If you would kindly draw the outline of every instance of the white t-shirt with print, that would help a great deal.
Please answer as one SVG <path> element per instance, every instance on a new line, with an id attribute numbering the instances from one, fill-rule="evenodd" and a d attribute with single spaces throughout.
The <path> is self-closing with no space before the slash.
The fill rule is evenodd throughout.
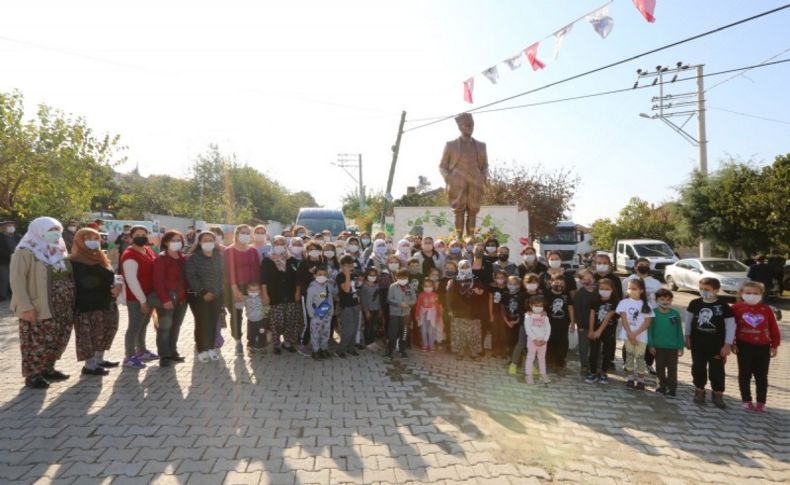
<path id="1" fill-rule="evenodd" d="M 643 300 L 635 300 L 627 298 L 620 301 L 616 310 L 616 314 L 626 313 L 626 321 L 621 321 L 621 325 L 629 325 L 629 328 L 634 332 L 642 326 L 647 317 L 654 317 L 654 312 L 651 308 L 649 313 L 642 313 Z M 645 331 L 637 336 L 637 341 L 646 343 L 648 340 L 648 332 Z M 629 339 L 625 329 L 621 326 L 618 338 L 625 340 Z"/>

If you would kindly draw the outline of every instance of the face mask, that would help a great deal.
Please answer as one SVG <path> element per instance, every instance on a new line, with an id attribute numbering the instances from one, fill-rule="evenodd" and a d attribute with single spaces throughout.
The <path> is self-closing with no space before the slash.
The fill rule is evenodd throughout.
<path id="1" fill-rule="evenodd" d="M 327 279 L 327 277 L 325 276 L 316 276 L 315 280 L 320 284 L 322 284 L 326 283 Z"/>
<path id="2" fill-rule="evenodd" d="M 492 253 L 496 252 L 497 248 L 496 246 L 486 246 L 486 248 L 485 248 L 488 253 Z"/>
<path id="3" fill-rule="evenodd" d="M 76 232 L 77 229 L 76 226 L 70 225 L 72 226 L 68 226 L 67 229 L 68 231 L 73 233 Z"/>
<path id="4" fill-rule="evenodd" d="M 168 250 L 175 252 L 177 252 L 181 250 L 184 244 L 180 241 L 172 241 L 168 243 Z"/>
<path id="5" fill-rule="evenodd" d="M 594 282 L 592 281 L 586 280 L 582 280 L 581 282 L 581 286 L 585 288 L 590 288 L 594 286 Z"/>
<path id="6" fill-rule="evenodd" d="M 297 232 L 296 236 L 301 238 L 305 236 L 305 233 L 301 231 L 300 231 L 298 232 Z"/>
<path id="7" fill-rule="evenodd" d="M 377 276 L 371 275 L 372 276 L 367 276 L 367 280 L 370 282 L 376 282 L 377 280 Z"/>
<path id="8" fill-rule="evenodd" d="M 435 249 L 438 252 L 442 253 L 446 252 L 446 247 L 444 246 L 436 246 Z"/>
<path id="9" fill-rule="evenodd" d="M 603 298 L 608 298 L 611 296 L 612 292 L 611 290 L 599 290 L 599 295 Z"/>
<path id="10" fill-rule="evenodd" d="M 248 296 L 253 297 L 255 297 L 259 296 L 259 291 L 249 291 L 248 289 Z"/>
<path id="11" fill-rule="evenodd" d="M 510 293 L 516 293 L 519 291 L 520 287 L 520 285 L 512 284 L 508 284 L 507 286 Z"/>
<path id="12" fill-rule="evenodd" d="M 526 289 L 531 292 L 535 292 L 537 290 L 538 286 L 538 284 L 536 283 L 529 283 L 527 284 L 526 285 Z"/>
<path id="13" fill-rule="evenodd" d="M 290 250 L 291 254 L 298 257 L 302 255 L 304 251 L 304 247 L 302 246 L 292 246 Z"/>
<path id="14" fill-rule="evenodd" d="M 543 307 L 541 306 L 532 306 L 531 309 L 533 313 L 537 314 L 541 314 L 543 311 Z"/>
<path id="15" fill-rule="evenodd" d="M 429 278 L 430 280 L 435 281 L 439 281 L 440 278 L 439 275 L 431 275 Z"/>
<path id="16" fill-rule="evenodd" d="M 54 244 L 58 242 L 58 241 L 61 237 L 61 232 L 57 231 L 48 231 L 43 235 L 43 239 L 48 243 L 50 244 Z"/>
<path id="17" fill-rule="evenodd" d="M 408 279 L 398 279 L 397 281 L 400 286 L 406 286 L 408 283 Z"/>
<path id="18" fill-rule="evenodd" d="M 275 255 L 276 254 L 280 255 L 285 253 L 286 252 L 286 248 L 284 246 L 276 245 L 278 246 L 273 246 L 272 251 Z"/>
<path id="19" fill-rule="evenodd" d="M 701 291 L 700 293 L 703 299 L 711 299 L 714 297 L 714 293 L 710 291 Z"/>
<path id="20" fill-rule="evenodd" d="M 504 286 L 506 284 L 506 280 L 502 279 L 496 279 L 496 284 L 500 286 Z"/>
<path id="21" fill-rule="evenodd" d="M 429 251 L 433 250 L 434 246 L 431 244 L 424 244 L 421 246 L 424 251 Z"/>
<path id="22" fill-rule="evenodd" d="M 400 246 L 399 248 L 399 252 L 405 254 L 405 253 L 409 253 L 411 251 L 411 247 L 409 246 Z"/>
<path id="23" fill-rule="evenodd" d="M 628 294 L 630 298 L 635 300 L 639 300 L 641 295 L 639 290 L 628 290 Z"/>
<path id="24" fill-rule="evenodd" d="M 432 293 L 434 291 L 432 287 L 426 287 L 425 286 L 424 291 L 428 293 Z"/>
<path id="25" fill-rule="evenodd" d="M 324 251 L 323 254 L 326 258 L 330 259 L 334 258 L 335 254 L 335 252 L 330 250 L 331 251 Z"/>
<path id="26" fill-rule="evenodd" d="M 667 309 L 671 307 L 671 302 L 659 302 L 661 301 L 657 302 L 658 306 L 662 309 Z"/>
<path id="27" fill-rule="evenodd" d="M 388 264 L 388 267 L 391 272 L 393 272 L 397 271 L 400 267 L 400 265 L 396 263 L 390 263 L 392 264 Z"/>
<path id="28" fill-rule="evenodd" d="M 749 305 L 756 305 L 760 303 L 762 299 L 762 295 L 752 294 L 744 294 L 743 293 L 742 298 L 745 303 Z"/>
<path id="29" fill-rule="evenodd" d="M 148 242 L 148 237 L 146 236 L 137 236 L 132 239 L 133 244 L 137 246 L 145 246 Z"/>
<path id="30" fill-rule="evenodd" d="M 550 260 L 549 263 L 549 267 L 553 269 L 557 269 L 561 267 L 562 263 L 562 261 L 560 260 Z"/>
<path id="31" fill-rule="evenodd" d="M 532 264 L 535 262 L 536 258 L 537 257 L 533 254 L 527 254 L 525 255 L 524 256 L 524 261 L 528 264 Z"/>
<path id="32" fill-rule="evenodd" d="M 509 254 L 501 254 L 498 256 L 498 260 L 502 262 L 507 262 L 509 259 Z"/>
<path id="33" fill-rule="evenodd" d="M 474 251 L 474 245 L 470 244 L 466 246 L 466 248 L 467 252 L 471 252 Z"/>
<path id="34" fill-rule="evenodd" d="M 314 259 L 317 259 L 321 254 L 322 253 L 318 250 L 312 250 L 308 251 L 308 256 Z"/>
<path id="35" fill-rule="evenodd" d="M 7 234 L 14 234 L 15 232 L 15 227 L 13 226 L 7 226 L 5 230 Z"/>
<path id="36" fill-rule="evenodd" d="M 370 244 L 370 242 L 371 242 L 369 238 L 362 238 L 361 240 L 362 244 L 366 246 Z"/>
<path id="37" fill-rule="evenodd" d="M 454 278 L 456 277 L 458 273 L 457 271 L 449 270 L 447 272 L 446 270 L 446 275 L 450 278 Z"/>
<path id="38" fill-rule="evenodd" d="M 608 264 L 597 264 L 596 267 L 596 272 L 601 273 L 605 273 L 609 271 L 610 267 Z"/>
<path id="39" fill-rule="evenodd" d="M 551 287 L 552 291 L 557 292 L 562 292 L 564 289 L 564 285 L 552 285 Z"/>
<path id="40" fill-rule="evenodd" d="M 96 240 L 87 240 L 85 241 L 85 245 L 88 249 L 93 250 L 95 250 L 99 249 L 100 245 L 100 241 Z"/>
<path id="41" fill-rule="evenodd" d="M 358 252 L 359 250 L 359 246 L 357 245 L 352 244 L 347 246 L 347 250 L 348 252 L 353 254 Z"/>
<path id="42" fill-rule="evenodd" d="M 462 252 L 462 248 L 458 247 L 454 247 L 450 248 L 450 253 L 453 254 L 459 254 Z"/>
<path id="43" fill-rule="evenodd" d="M 467 280 L 472 278 L 473 274 L 471 269 L 459 269 L 458 276 L 457 278 L 460 280 Z"/>
<path id="44" fill-rule="evenodd" d="M 251 240 L 251 236 L 248 234 L 244 233 L 238 235 L 238 242 L 244 244 L 249 244 Z"/>
<path id="45" fill-rule="evenodd" d="M 203 242 L 202 244 L 201 242 L 201 247 L 202 251 L 207 252 L 205 253 L 212 252 L 215 248 L 215 243 L 211 242 Z"/>
<path id="46" fill-rule="evenodd" d="M 377 254 L 381 256 L 385 254 L 386 254 L 387 250 L 386 246 L 379 246 L 375 248 L 376 255 Z"/>
<path id="47" fill-rule="evenodd" d="M 262 234 L 258 233 L 256 234 L 255 234 L 254 238 L 256 242 L 264 242 L 267 240 L 267 236 L 266 234 Z"/>
<path id="48" fill-rule="evenodd" d="M 651 271 L 650 270 L 649 266 L 637 266 L 636 271 L 637 269 L 637 273 L 641 275 L 645 275 L 649 273 Z"/>
<path id="49" fill-rule="evenodd" d="M 419 273 L 419 267 L 409 267 L 408 270 L 410 274 L 414 275 Z"/>

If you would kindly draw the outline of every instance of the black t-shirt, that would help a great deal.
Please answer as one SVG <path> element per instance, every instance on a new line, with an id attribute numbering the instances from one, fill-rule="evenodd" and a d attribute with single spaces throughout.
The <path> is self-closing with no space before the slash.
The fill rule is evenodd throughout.
<path id="1" fill-rule="evenodd" d="M 597 330 L 603 322 L 609 312 L 612 312 L 616 310 L 619 300 L 614 297 L 614 294 L 609 300 L 605 301 L 600 300 L 599 298 L 594 301 L 590 309 L 595 312 L 595 322 L 593 330 Z M 609 322 L 608 327 L 613 328 L 617 325 L 616 312 L 615 315 Z M 590 318 L 588 314 L 586 318 Z"/>
<path id="2" fill-rule="evenodd" d="M 300 262 L 294 258 L 290 258 L 286 261 L 285 270 L 280 272 L 273 260 L 266 258 L 261 262 L 261 274 L 262 284 L 266 286 L 271 305 L 293 302 L 295 298 L 297 283 L 297 269 Z"/>
<path id="3" fill-rule="evenodd" d="M 357 288 L 355 287 L 354 276 L 350 274 L 349 279 L 351 287 L 350 292 L 345 292 L 342 286 L 346 281 L 346 275 L 342 272 L 336 276 L 336 281 L 339 298 L 339 304 L 342 309 L 359 305 L 359 297 L 357 293 Z"/>
<path id="4" fill-rule="evenodd" d="M 732 310 L 726 302 L 720 298 L 715 301 L 710 303 L 704 302 L 701 297 L 690 302 L 686 310 L 692 314 L 691 338 L 695 340 L 708 342 L 719 346 L 723 346 L 725 341 L 726 328 L 725 319 L 734 317 Z"/>
<path id="5" fill-rule="evenodd" d="M 409 285 L 416 295 L 419 295 L 420 292 L 422 292 L 422 285 L 424 277 L 421 273 L 413 274 L 410 273 L 408 277 L 409 281 Z"/>
<path id="6" fill-rule="evenodd" d="M 572 305 L 570 296 L 567 291 L 560 294 L 556 294 L 552 292 L 546 294 L 546 300 L 547 306 L 545 310 L 550 320 L 555 322 L 570 323 L 570 314 L 569 309 Z"/>
<path id="7" fill-rule="evenodd" d="M 505 314 L 510 321 L 517 320 L 522 324 L 525 309 L 526 299 L 526 294 L 524 291 L 520 291 L 515 294 L 511 294 L 508 290 L 505 294 L 501 304 Z"/>
<path id="8" fill-rule="evenodd" d="M 491 295 L 492 300 L 493 304 L 493 314 L 495 320 L 501 320 L 502 318 L 501 307 L 509 292 L 508 287 L 500 288 L 496 286 L 490 286 L 488 291 Z"/>
<path id="9" fill-rule="evenodd" d="M 529 268 L 523 263 L 518 265 L 518 271 L 519 277 L 523 280 L 524 276 L 531 273 L 533 274 L 540 275 L 546 272 L 548 268 L 546 265 L 538 261 L 536 261 L 535 265 Z"/>
<path id="10" fill-rule="evenodd" d="M 73 262 L 72 266 L 76 292 L 75 306 L 78 312 L 90 312 L 100 310 L 110 310 L 113 299 L 111 292 L 112 287 L 114 283 L 114 272 L 111 270 L 101 265 L 89 265 L 78 262 Z"/>

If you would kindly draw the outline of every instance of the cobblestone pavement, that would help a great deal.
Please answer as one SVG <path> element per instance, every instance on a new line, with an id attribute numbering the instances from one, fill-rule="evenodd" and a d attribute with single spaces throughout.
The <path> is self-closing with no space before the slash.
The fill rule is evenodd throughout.
<path id="1" fill-rule="evenodd" d="M 679 396 L 671 401 L 654 393 L 626 390 L 621 377 L 614 377 L 608 386 L 583 384 L 576 364 L 547 386 L 526 386 L 522 372 L 517 379 L 506 375 L 504 360 L 458 361 L 446 354 L 412 352 L 407 359 L 390 362 L 368 352 L 358 358 L 317 363 L 297 354 L 236 357 L 227 343 L 220 362 L 202 364 L 192 363 L 192 323 L 189 316 L 179 345 L 189 361 L 174 368 L 160 368 L 155 364 L 142 371 L 116 369 L 107 377 L 80 376 L 72 341 L 60 367 L 73 377 L 44 391 L 25 389 L 20 375 L 17 327 L 4 306 L 0 308 L 0 341 L 5 352 L 0 355 L 0 482 L 6 483 L 283 483 L 287 484 L 332 483 L 530 483 L 567 481 L 593 483 L 777 483 L 790 481 L 790 348 L 786 345 L 772 362 L 767 414 L 747 414 L 738 407 L 736 363 L 728 362 L 727 411 L 691 404 L 690 357 L 681 358 Z M 110 357 L 120 360 L 125 317 Z M 781 329 L 786 342 L 790 341 L 790 324 L 786 315 Z M 678 294 L 678 303 L 688 302 L 689 294 Z M 152 331 L 148 343 L 154 348 Z"/>

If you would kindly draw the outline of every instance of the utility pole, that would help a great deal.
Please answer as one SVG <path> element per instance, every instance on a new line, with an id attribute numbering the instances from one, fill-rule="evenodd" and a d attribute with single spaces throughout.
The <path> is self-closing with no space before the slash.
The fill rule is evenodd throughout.
<path id="1" fill-rule="evenodd" d="M 387 184 L 385 196 L 380 222 L 382 229 L 385 229 L 385 219 L 388 207 L 388 206 L 394 199 L 391 193 L 395 170 L 399 154 L 400 145 L 403 133 L 406 116 L 406 111 L 402 111 L 397 135 L 395 143 L 391 148 L 392 152 L 392 159 Z"/>
<path id="2" fill-rule="evenodd" d="M 639 85 L 641 79 L 654 78 L 652 85 L 659 85 L 659 96 L 651 98 L 654 103 L 650 110 L 657 112 L 652 115 L 642 113 L 638 115 L 644 118 L 660 120 L 693 145 L 698 147 L 698 171 L 703 178 L 708 176 L 707 151 L 708 141 L 706 135 L 704 85 L 704 76 L 703 65 L 690 66 L 677 61 L 675 68 L 657 66 L 655 71 L 637 70 L 637 80 L 634 85 L 635 90 Z M 673 94 L 664 94 L 665 78 L 671 75 L 670 84 L 674 83 L 682 72 L 692 68 L 696 68 L 696 80 L 697 88 L 696 92 Z M 696 138 L 683 129 L 693 116 L 697 115 L 698 122 Z M 711 254 L 709 242 L 701 238 L 699 245 L 700 257 L 709 257 Z M 681 124 L 677 124 L 670 119 L 679 117 L 686 118 Z"/>
<path id="3" fill-rule="evenodd" d="M 362 175 L 362 154 L 349 154 L 338 154 L 338 161 L 332 164 L 344 170 L 358 185 L 358 190 L 359 206 L 360 210 L 365 209 L 365 194 Z M 358 168 L 358 178 L 348 169 Z"/>

